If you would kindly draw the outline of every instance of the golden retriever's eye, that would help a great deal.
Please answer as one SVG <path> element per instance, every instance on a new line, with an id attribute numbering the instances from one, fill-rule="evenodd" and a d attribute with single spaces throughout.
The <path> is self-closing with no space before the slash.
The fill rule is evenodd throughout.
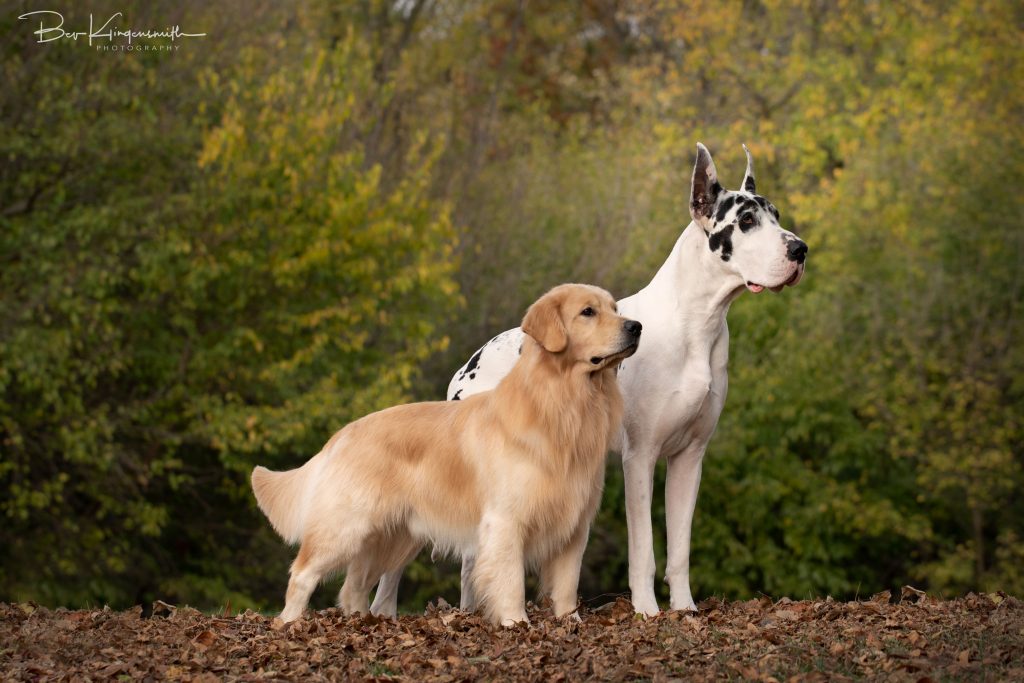
<path id="1" fill-rule="evenodd" d="M 581 311 L 580 315 L 587 317 L 590 317 L 596 315 L 595 310 L 591 307 L 587 307 Z"/>

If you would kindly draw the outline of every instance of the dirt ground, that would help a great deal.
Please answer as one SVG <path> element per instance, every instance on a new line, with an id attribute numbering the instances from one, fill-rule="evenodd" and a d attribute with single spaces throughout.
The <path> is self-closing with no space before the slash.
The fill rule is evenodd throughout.
<path id="1" fill-rule="evenodd" d="M 170 680 L 195 681 L 293 679 L 307 680 L 346 679 L 455 681 L 485 679 L 552 681 L 591 679 L 611 680 L 730 679 L 790 681 L 863 679 L 923 681 L 956 680 L 1024 680 L 1024 602 L 1002 594 L 974 595 L 951 601 L 938 601 L 908 587 L 898 597 L 885 593 L 857 602 L 770 600 L 766 598 L 742 602 L 704 601 L 697 615 L 671 612 L 649 619 L 635 617 L 628 602 L 621 598 L 595 610 L 582 610 L 582 621 L 557 620 L 542 608 L 531 608 L 532 625 L 503 630 L 489 627 L 478 618 L 443 605 L 430 607 L 423 616 L 404 616 L 394 620 L 342 615 L 338 610 L 318 611 L 291 625 L 251 612 L 216 617 L 158 602 L 147 619 L 140 608 L 123 612 L 51 610 L 30 604 L 0 604 L 0 676 L 6 680 Z"/>

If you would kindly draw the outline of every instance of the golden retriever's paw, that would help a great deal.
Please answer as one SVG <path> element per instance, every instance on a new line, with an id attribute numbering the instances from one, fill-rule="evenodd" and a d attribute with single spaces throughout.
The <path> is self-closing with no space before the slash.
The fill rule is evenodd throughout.
<path id="1" fill-rule="evenodd" d="M 530 626 L 530 622 L 527 616 L 524 613 L 520 616 L 512 618 L 510 617 L 501 619 L 500 623 L 503 628 L 516 628 L 521 626 L 528 627 Z"/>

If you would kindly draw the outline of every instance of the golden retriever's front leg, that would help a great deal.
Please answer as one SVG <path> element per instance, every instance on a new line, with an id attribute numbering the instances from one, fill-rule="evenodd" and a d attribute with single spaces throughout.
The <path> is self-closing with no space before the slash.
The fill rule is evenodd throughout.
<path id="1" fill-rule="evenodd" d="M 488 619 L 503 626 L 512 626 L 520 622 L 529 623 L 525 609 L 525 574 L 522 531 L 513 521 L 486 514 L 478 531 L 478 546 L 473 573 L 473 589 Z"/>
<path id="2" fill-rule="evenodd" d="M 582 524 L 566 546 L 541 565 L 541 595 L 550 595 L 555 616 L 560 617 L 575 611 L 578 604 L 578 587 L 580 572 L 589 531 L 589 524 Z"/>

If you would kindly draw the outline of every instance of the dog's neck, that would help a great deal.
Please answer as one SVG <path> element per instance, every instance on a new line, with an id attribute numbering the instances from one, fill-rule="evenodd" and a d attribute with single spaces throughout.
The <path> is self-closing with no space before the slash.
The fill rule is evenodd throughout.
<path id="1" fill-rule="evenodd" d="M 558 435 L 560 443 L 573 443 L 573 452 L 567 454 L 571 460 L 597 458 L 603 463 L 608 441 L 617 430 L 622 417 L 623 403 L 613 366 L 589 373 L 582 364 L 572 367 L 564 354 L 554 354 L 545 350 L 531 337 L 525 336 L 520 357 L 509 373 L 495 389 L 495 393 L 531 397 L 528 405 L 519 407 L 524 429 L 535 430 L 537 424 L 543 425 L 547 433 Z M 497 405 L 509 405 L 499 398 Z"/>
<path id="2" fill-rule="evenodd" d="M 545 350 L 536 340 L 526 334 L 521 348 L 520 357 L 509 376 L 514 376 L 515 381 L 527 384 L 533 388 L 533 393 L 542 392 L 553 394 L 564 408 L 566 400 L 574 405 L 585 406 L 595 401 L 606 401 L 615 396 L 616 384 L 614 366 L 607 366 L 595 372 L 584 362 L 572 363 L 566 352 L 552 353 Z M 565 411 L 555 406 L 554 414 L 561 416 Z"/>
<path id="3" fill-rule="evenodd" d="M 650 297 L 662 308 L 673 311 L 658 323 L 680 328 L 677 334 L 686 339 L 716 339 L 725 328 L 727 314 L 731 304 L 746 288 L 741 278 L 726 267 L 719 255 L 709 249 L 706 235 L 698 224 L 691 222 L 677 240 L 670 255 L 649 284 L 637 296 Z"/>

